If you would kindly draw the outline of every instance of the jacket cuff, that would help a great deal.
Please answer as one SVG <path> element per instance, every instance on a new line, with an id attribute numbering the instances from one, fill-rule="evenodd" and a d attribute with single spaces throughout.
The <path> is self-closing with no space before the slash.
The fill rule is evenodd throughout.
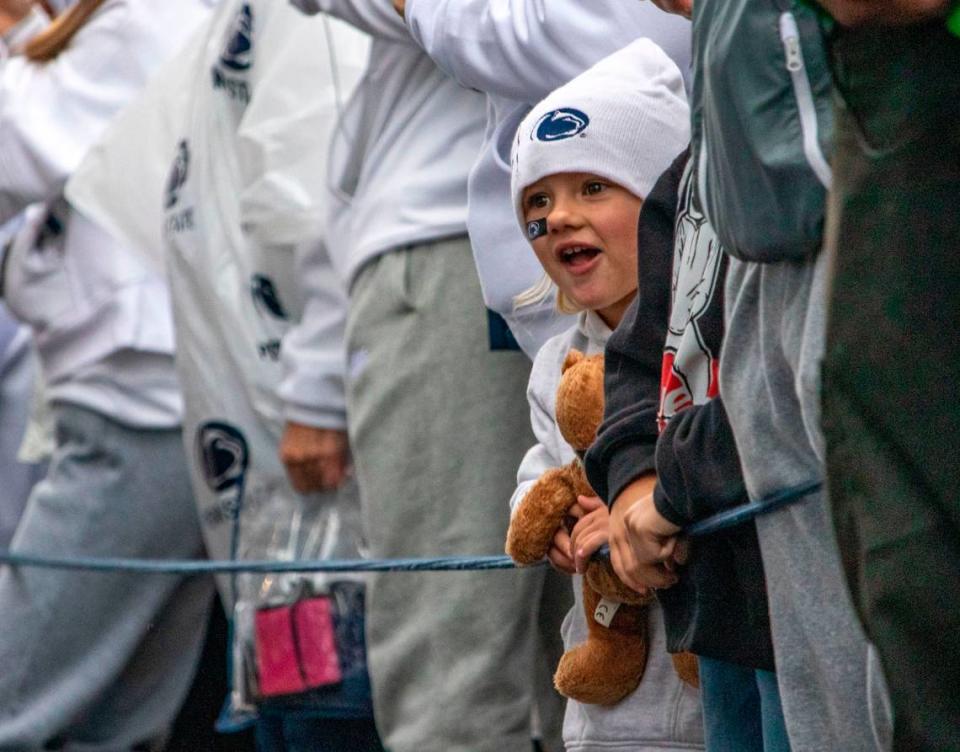
<path id="1" fill-rule="evenodd" d="M 659 514 L 673 524 L 682 528 L 687 526 L 690 521 L 686 519 L 673 508 L 666 493 L 658 481 L 654 488 L 653 497 L 654 506 Z"/>
<path id="2" fill-rule="evenodd" d="M 345 411 L 327 408 L 290 403 L 284 404 L 283 415 L 284 420 L 320 429 L 339 430 L 346 430 L 347 424 Z"/>
<path id="3" fill-rule="evenodd" d="M 640 477 L 655 470 L 655 455 L 653 446 L 634 446 L 627 450 L 618 452 L 609 460 L 607 472 L 607 495 L 604 500 L 611 507 L 616 499 L 625 488 Z"/>

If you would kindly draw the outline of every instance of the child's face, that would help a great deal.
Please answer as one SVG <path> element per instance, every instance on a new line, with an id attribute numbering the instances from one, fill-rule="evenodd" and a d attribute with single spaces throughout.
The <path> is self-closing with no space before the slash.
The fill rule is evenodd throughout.
<path id="1" fill-rule="evenodd" d="M 610 327 L 616 326 L 634 296 L 637 286 L 637 226 L 642 200 L 621 186 L 590 173 L 558 173 L 546 177 L 526 188 L 521 199 L 525 222 L 546 218 L 546 234 L 532 240 L 533 249 L 548 275 L 567 297 L 581 307 L 596 311 Z"/>

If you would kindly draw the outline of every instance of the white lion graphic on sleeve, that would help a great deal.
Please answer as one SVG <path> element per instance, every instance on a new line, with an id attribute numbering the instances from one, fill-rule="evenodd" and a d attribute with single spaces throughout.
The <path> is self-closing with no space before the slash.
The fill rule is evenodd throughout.
<path id="1" fill-rule="evenodd" d="M 723 251 L 716 234 L 697 204 L 691 177 L 691 166 L 688 162 L 680 182 L 679 203 L 675 227 L 675 246 L 672 288 L 672 305 L 662 367 L 660 405 L 658 420 L 661 430 L 669 419 L 679 411 L 694 404 L 701 404 L 718 394 L 718 354 L 710 351 L 698 327 L 698 319 L 708 308 L 714 295 Z"/>

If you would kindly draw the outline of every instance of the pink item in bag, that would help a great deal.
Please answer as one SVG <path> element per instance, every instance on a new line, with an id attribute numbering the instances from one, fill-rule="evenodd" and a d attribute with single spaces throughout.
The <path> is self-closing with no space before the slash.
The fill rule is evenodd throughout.
<path id="1" fill-rule="evenodd" d="M 291 605 L 258 610 L 255 616 L 255 640 L 259 693 L 263 697 L 297 693 L 313 688 L 335 684 L 343 680 L 336 644 L 331 602 L 328 597 L 305 598 Z"/>

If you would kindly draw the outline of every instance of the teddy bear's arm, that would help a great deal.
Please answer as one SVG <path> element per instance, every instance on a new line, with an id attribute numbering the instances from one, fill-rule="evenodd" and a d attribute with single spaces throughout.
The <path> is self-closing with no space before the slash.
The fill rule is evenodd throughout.
<path id="1" fill-rule="evenodd" d="M 506 551 L 519 565 L 530 565 L 542 560 L 546 555 L 553 539 L 567 512 L 577 500 L 577 485 L 570 466 L 547 470 L 525 495 L 512 517 L 507 536 Z"/>

